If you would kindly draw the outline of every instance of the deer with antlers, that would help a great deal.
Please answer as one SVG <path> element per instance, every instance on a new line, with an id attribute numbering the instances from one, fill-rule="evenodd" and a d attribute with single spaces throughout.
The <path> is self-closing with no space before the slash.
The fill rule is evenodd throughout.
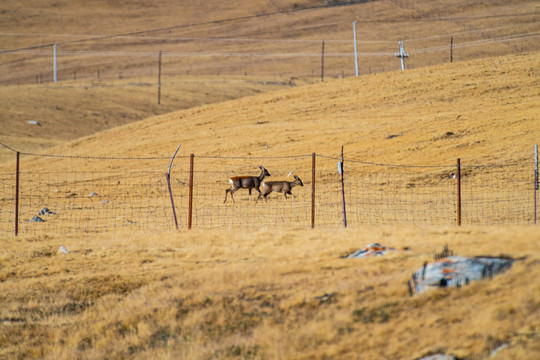
<path id="1" fill-rule="evenodd" d="M 227 199 L 227 195 L 229 192 L 234 203 L 235 201 L 233 195 L 236 191 L 242 188 L 248 189 L 249 193 L 249 201 L 251 198 L 252 188 L 258 191 L 260 196 L 261 192 L 259 188 L 261 183 L 266 176 L 270 177 L 270 173 L 262 166 L 259 166 L 261 172 L 259 176 L 234 176 L 229 179 L 230 188 L 225 190 L 225 197 L 224 204 Z"/>
<path id="2" fill-rule="evenodd" d="M 287 181 L 266 181 L 262 183 L 262 193 L 259 194 L 257 201 L 262 197 L 267 201 L 267 197 L 270 193 L 275 192 L 282 192 L 284 196 L 285 200 L 287 200 L 287 194 L 292 196 L 294 201 L 296 196 L 291 192 L 292 188 L 298 185 L 303 186 L 303 182 L 298 176 L 294 175 L 295 181 L 291 182 Z"/>

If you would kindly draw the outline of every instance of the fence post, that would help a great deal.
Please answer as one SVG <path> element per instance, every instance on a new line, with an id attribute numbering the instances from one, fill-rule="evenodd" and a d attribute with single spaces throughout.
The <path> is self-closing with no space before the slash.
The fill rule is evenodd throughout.
<path id="1" fill-rule="evenodd" d="M 453 36 L 451 36 L 450 49 L 450 63 L 453 63 Z"/>
<path id="2" fill-rule="evenodd" d="M 312 193 L 311 220 L 311 228 L 315 228 L 315 191 L 316 171 L 316 166 L 315 168 L 316 162 L 316 154 L 312 152 Z"/>
<path id="3" fill-rule="evenodd" d="M 357 50 L 356 31 L 356 21 L 354 21 L 353 24 L 353 36 L 354 46 L 355 64 L 355 74 L 357 78 L 359 74 L 358 65 L 358 57 Z"/>
<path id="4" fill-rule="evenodd" d="M 344 161 L 343 152 L 343 147 L 342 145 L 341 152 L 341 160 L 338 164 L 338 173 L 340 174 L 342 201 L 342 202 L 343 224 L 345 228 L 347 227 L 346 210 L 345 196 L 344 187 L 344 182 L 343 165 Z"/>
<path id="5" fill-rule="evenodd" d="M 326 41 L 322 40 L 322 44 L 321 59 L 321 82 L 324 82 L 324 58 L 325 42 Z"/>
<path id="6" fill-rule="evenodd" d="M 190 167 L 189 188 L 189 196 L 188 217 L 188 229 L 191 229 L 192 225 L 192 213 L 193 193 L 193 179 L 194 159 L 194 154 L 190 154 Z"/>
<path id="7" fill-rule="evenodd" d="M 57 83 L 58 81 L 57 61 L 57 44 L 54 44 L 53 57 L 53 63 L 54 61 L 53 68 L 53 73 L 54 83 Z"/>
<path id="8" fill-rule="evenodd" d="M 458 158 L 457 161 L 457 220 L 458 226 L 461 226 L 461 173 L 460 158 Z"/>
<path id="9" fill-rule="evenodd" d="M 157 100 L 158 105 L 160 105 L 161 99 L 161 77 L 162 59 L 162 52 L 160 49 L 159 53 L 158 68 L 158 102 Z"/>
<path id="10" fill-rule="evenodd" d="M 15 197 L 15 236 L 19 235 L 18 234 L 19 214 L 19 184 L 20 162 L 20 153 L 18 150 L 16 153 L 16 176 Z"/>
<path id="11" fill-rule="evenodd" d="M 175 157 L 180 147 L 180 145 L 179 145 L 176 150 L 171 160 L 168 171 L 167 176 L 167 180 L 168 186 L 171 202 L 176 229 L 178 230 L 178 224 L 175 209 L 173 197 L 170 180 L 170 176 L 172 164 Z"/>
<path id="12" fill-rule="evenodd" d="M 537 192 L 539 189 L 539 178 L 538 157 L 538 145 L 535 145 L 534 148 L 535 169 L 535 173 L 534 180 L 535 178 L 534 189 L 534 224 L 537 224 Z"/>

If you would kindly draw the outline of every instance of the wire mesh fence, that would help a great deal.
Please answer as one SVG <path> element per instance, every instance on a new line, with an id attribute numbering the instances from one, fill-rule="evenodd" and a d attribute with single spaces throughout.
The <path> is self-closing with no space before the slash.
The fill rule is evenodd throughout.
<path id="1" fill-rule="evenodd" d="M 172 170 L 169 190 L 166 170 L 98 172 L 20 172 L 17 192 L 17 173 L 0 173 L 0 233 L 101 232 L 128 229 L 147 231 L 159 231 L 180 228 L 198 228 L 205 229 L 222 228 L 237 229 L 259 227 L 340 227 L 346 225 L 350 227 L 395 224 L 440 225 L 465 224 L 536 224 L 536 195 L 533 163 L 485 166 L 444 166 L 401 166 L 369 163 L 344 159 L 343 182 L 336 166 L 338 159 L 314 154 L 283 157 L 178 157 Z M 259 166 L 264 166 L 271 175 L 263 180 L 293 182 L 295 174 L 302 183 L 293 187 L 290 195 L 272 191 L 265 200 L 256 190 L 239 189 L 233 197 L 225 192 L 230 186 L 228 179 L 236 175 L 256 176 L 260 174 Z"/>
<path id="2" fill-rule="evenodd" d="M 503 166 L 473 166 L 465 168 L 461 183 L 462 189 L 462 202 L 463 218 L 470 224 L 483 224 L 487 218 L 491 224 L 526 224 L 535 222 L 535 181 L 533 164 L 518 164 Z"/>

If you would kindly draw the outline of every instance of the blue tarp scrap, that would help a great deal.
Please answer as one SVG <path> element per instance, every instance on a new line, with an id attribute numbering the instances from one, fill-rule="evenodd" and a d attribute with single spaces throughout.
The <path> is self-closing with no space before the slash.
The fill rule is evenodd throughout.
<path id="1" fill-rule="evenodd" d="M 490 278 L 495 275 L 503 272 L 512 266 L 514 260 L 507 258 L 485 257 L 477 257 L 469 258 L 461 256 L 448 256 L 432 263 L 426 263 L 412 275 L 412 279 L 409 285 L 410 289 L 419 294 L 430 288 L 453 286 L 458 287 L 468 285 L 471 281 L 475 281 L 483 279 L 487 277 Z"/>
<path id="2" fill-rule="evenodd" d="M 389 251 L 394 251 L 395 249 L 384 246 L 378 243 L 374 243 L 366 246 L 365 248 L 353 253 L 346 256 L 348 258 L 360 258 L 374 256 L 379 256 L 384 255 Z"/>

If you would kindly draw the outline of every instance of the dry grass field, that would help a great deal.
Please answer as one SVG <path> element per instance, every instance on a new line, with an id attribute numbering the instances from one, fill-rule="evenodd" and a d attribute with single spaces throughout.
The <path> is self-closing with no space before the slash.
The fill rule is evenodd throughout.
<path id="1" fill-rule="evenodd" d="M 18 237 L 5 225 L 12 214 L 14 151 L 0 146 L 0 192 L 0 359 L 411 359 L 441 353 L 468 360 L 487 359 L 498 348 L 495 359 L 536 359 L 540 357 L 540 232 L 529 215 L 492 221 L 500 200 L 493 189 L 504 190 L 506 207 L 532 201 L 533 147 L 540 135 L 540 69 L 538 5 L 535 1 L 360 1 L 348 6 L 325 6 L 336 2 L 308 1 L 244 1 L 241 5 L 216 1 L 200 3 L 131 1 L 122 6 L 112 1 L 60 1 L 50 4 L 6 0 L 0 5 L 2 49 L 27 49 L 0 53 L 0 142 L 21 152 L 22 191 L 28 191 L 39 179 L 45 194 L 31 194 L 20 207 L 25 222 Z M 153 188 L 116 186 L 110 196 L 136 200 L 116 206 L 113 218 L 92 217 L 93 231 L 77 217 L 56 218 L 65 226 L 39 232 L 26 220 L 50 199 L 77 208 L 92 190 L 76 174 L 124 183 L 141 171 L 162 186 L 172 153 L 182 143 L 173 171 L 173 182 L 183 215 L 190 154 L 194 153 L 196 176 L 194 229 L 174 231 L 168 212 L 169 231 L 99 231 L 100 221 L 118 221 L 121 212 L 147 207 Z M 452 225 L 453 219 L 418 225 L 407 219 L 426 209 L 403 208 L 390 225 L 367 226 L 378 218 L 408 202 L 390 204 L 379 213 L 370 213 L 356 197 L 375 195 L 384 182 L 399 183 L 421 203 L 433 202 L 433 192 L 456 190 L 451 178 L 458 157 L 463 162 L 465 203 L 476 198 L 475 206 L 465 210 L 465 218 L 505 225 Z M 507 256 L 518 259 L 506 273 L 459 288 L 438 289 L 410 297 L 406 281 L 447 244 L 458 256 Z M 309 219 L 297 213 L 310 202 L 311 153 L 317 152 L 317 171 L 336 194 L 336 160 L 344 147 L 347 186 L 362 184 L 360 178 L 374 179 L 366 194 L 348 193 L 352 226 L 340 227 L 339 200 L 321 195 L 318 211 L 332 213 L 333 219 L 310 230 Z M 292 204 L 273 194 L 268 203 L 250 204 L 245 191 L 236 193 L 236 204 L 222 202 L 228 177 L 237 173 L 256 174 L 261 163 L 271 171 L 273 180 L 286 179 L 293 170 L 307 185 L 293 191 L 299 198 Z M 35 46 L 60 42 L 65 62 L 57 85 L 50 78 L 50 49 Z M 347 259 L 343 256 L 375 242 L 397 249 L 381 258 Z M 353 77 L 350 43 L 351 22 L 356 20 L 361 40 L 361 76 Z M 156 53 L 165 50 L 162 105 L 156 104 Z M 398 71 L 397 41 L 404 39 L 411 54 L 406 71 Z M 320 45 L 327 39 L 328 76 L 320 82 Z M 456 45 L 454 63 L 448 63 L 448 47 L 437 48 L 452 35 Z M 238 52 L 279 55 L 280 61 L 268 56 L 238 56 Z M 394 165 L 436 167 L 410 167 L 400 173 Z M 63 245 L 70 253 L 58 252 Z"/>
<path id="2" fill-rule="evenodd" d="M 54 234 L 39 236 L 3 237 L 0 276 L 0 319 L 0 353 L 2 358 L 93 359 L 149 358 L 172 359 L 414 359 L 434 353 L 448 353 L 462 359 L 485 359 L 500 345 L 509 344 L 495 359 L 536 359 L 540 353 L 540 299 L 538 230 L 533 226 L 470 227 L 434 227 L 388 226 L 350 230 L 277 229 L 269 227 L 247 232 L 215 230 L 154 233 L 116 233 L 69 236 Z M 406 282 L 414 272 L 446 244 L 459 255 L 504 255 L 520 258 L 507 273 L 460 288 L 439 289 L 409 298 Z M 345 259 L 340 257 L 373 242 L 379 242 L 399 250 L 383 257 L 362 259 Z M 56 253 L 64 245 L 70 253 Z"/>
<path id="3" fill-rule="evenodd" d="M 24 152 L 34 152 L 135 121 L 173 111 L 287 88 L 291 79 L 298 85 L 321 82 L 321 42 L 325 39 L 324 81 L 353 76 L 355 72 L 351 22 L 356 21 L 360 75 L 398 70 L 401 64 L 394 54 L 398 51 L 398 41 L 403 40 L 410 57 L 406 59 L 406 69 L 413 69 L 450 62 L 450 39 L 454 40 L 453 62 L 457 65 L 466 60 L 539 51 L 540 18 L 538 4 L 535 0 L 458 1 L 408 0 L 382 1 L 326 1 L 304 0 L 243 1 L 231 4 L 216 0 L 193 3 L 182 1 L 125 1 L 121 3 L 100 0 L 43 2 L 6 0 L 0 6 L 0 126 L 0 140 Z M 157 104 L 158 53 L 163 50 L 161 105 Z M 58 84 L 53 83 L 53 45 L 58 44 Z M 0 162 L 10 158 L 0 151 Z M 29 125 L 27 121 L 38 121 L 42 126 Z M 396 91 L 406 83 L 392 84 Z M 466 90 L 475 90 L 472 80 Z M 348 6 L 332 6 L 340 3 Z"/>

